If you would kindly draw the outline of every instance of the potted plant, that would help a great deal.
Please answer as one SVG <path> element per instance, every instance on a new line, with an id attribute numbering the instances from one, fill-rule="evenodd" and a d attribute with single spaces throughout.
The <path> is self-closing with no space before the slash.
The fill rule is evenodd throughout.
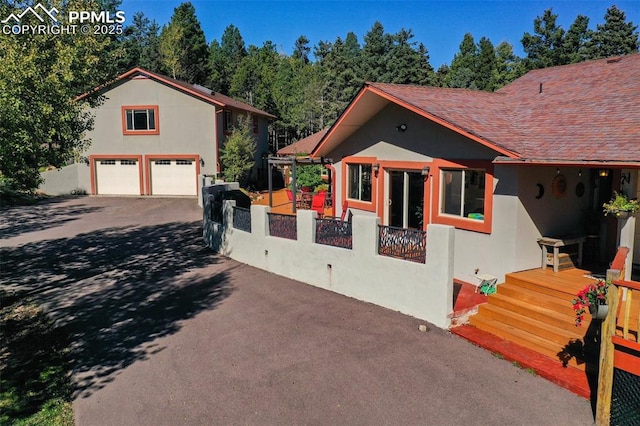
<path id="1" fill-rule="evenodd" d="M 605 215 L 611 214 L 618 218 L 627 217 L 637 212 L 640 208 L 640 204 L 636 198 L 631 200 L 623 194 L 614 191 L 614 194 L 611 200 L 607 203 L 603 203 L 603 210 Z"/>
<path id="2" fill-rule="evenodd" d="M 585 314 L 588 309 L 594 319 L 604 319 L 608 311 L 608 307 L 606 304 L 606 298 L 608 286 L 608 283 L 603 280 L 598 280 L 597 282 L 589 284 L 583 289 L 577 293 L 576 297 L 571 301 L 576 317 L 575 322 L 576 326 L 581 326 Z"/>

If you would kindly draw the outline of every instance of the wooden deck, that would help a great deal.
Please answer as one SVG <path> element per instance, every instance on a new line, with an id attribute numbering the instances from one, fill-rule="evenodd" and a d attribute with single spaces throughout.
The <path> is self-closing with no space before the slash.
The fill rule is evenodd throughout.
<path id="1" fill-rule="evenodd" d="M 282 190 L 273 191 L 272 197 L 273 201 L 273 205 L 271 209 L 271 213 L 288 214 L 294 215 L 293 210 L 292 202 L 288 200 L 285 189 L 280 189 Z M 252 204 L 269 206 L 269 195 L 268 191 L 265 191 L 259 194 L 259 198 L 253 201 Z M 330 207 L 326 207 L 324 215 L 327 216 L 333 216 L 333 209 Z"/>

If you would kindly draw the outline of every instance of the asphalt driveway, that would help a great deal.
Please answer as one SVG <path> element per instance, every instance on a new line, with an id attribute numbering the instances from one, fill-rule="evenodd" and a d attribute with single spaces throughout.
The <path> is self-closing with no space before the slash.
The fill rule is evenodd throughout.
<path id="1" fill-rule="evenodd" d="M 1 258 L 1 285 L 31 291 L 72 338 L 75 392 L 74 409 L 78 425 L 206 425 L 239 424 L 274 425 L 293 424 L 338 425 L 586 425 L 594 423 L 589 402 L 523 370 L 447 332 L 431 327 L 429 332 L 419 332 L 420 320 L 261 271 L 215 255 L 203 245 L 201 237 L 201 212 L 194 199 L 120 198 L 58 199 L 32 206 L 0 210 Z"/>

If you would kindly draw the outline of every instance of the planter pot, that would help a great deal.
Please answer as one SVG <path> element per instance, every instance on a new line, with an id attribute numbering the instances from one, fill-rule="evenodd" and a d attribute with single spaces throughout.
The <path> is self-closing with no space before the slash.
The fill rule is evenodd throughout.
<path id="1" fill-rule="evenodd" d="M 604 305 L 592 304 L 589 307 L 589 311 L 592 316 L 593 319 L 603 320 L 606 318 L 608 311 L 608 305 Z"/>
<path id="2" fill-rule="evenodd" d="M 633 214 L 628 211 L 619 211 L 614 215 L 619 219 L 625 219 L 631 216 Z"/>

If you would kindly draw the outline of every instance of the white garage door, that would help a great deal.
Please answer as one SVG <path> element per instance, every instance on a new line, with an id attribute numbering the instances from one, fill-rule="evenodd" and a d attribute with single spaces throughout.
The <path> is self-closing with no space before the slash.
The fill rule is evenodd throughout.
<path id="1" fill-rule="evenodd" d="M 105 195 L 140 195 L 140 162 L 135 159 L 105 159 L 96 161 L 96 173 L 97 193 Z"/>
<path id="2" fill-rule="evenodd" d="M 156 195 L 197 195 L 196 177 L 196 163 L 194 159 L 159 159 L 155 160 L 151 160 L 151 194 Z"/>

